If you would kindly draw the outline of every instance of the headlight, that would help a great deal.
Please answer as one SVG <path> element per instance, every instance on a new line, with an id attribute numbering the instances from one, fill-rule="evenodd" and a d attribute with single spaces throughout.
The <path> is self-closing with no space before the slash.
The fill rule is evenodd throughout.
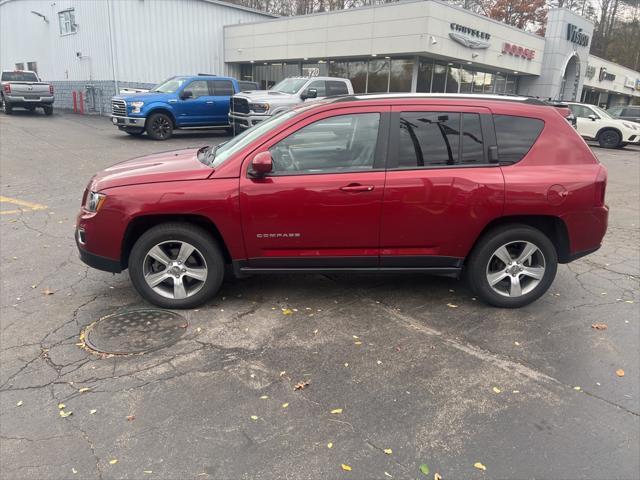
<path id="1" fill-rule="evenodd" d="M 131 113 L 140 113 L 140 110 L 144 104 L 144 102 L 140 101 L 135 101 L 137 102 L 132 102 L 129 104 L 133 107 Z"/>
<path id="2" fill-rule="evenodd" d="M 623 125 L 628 128 L 632 130 L 636 130 L 636 126 L 632 124 L 625 122 L 623 122 Z"/>
<path id="3" fill-rule="evenodd" d="M 270 106 L 268 103 L 250 103 L 249 106 L 250 110 L 251 110 L 256 113 L 265 113 L 269 110 Z"/>
<path id="4" fill-rule="evenodd" d="M 93 192 L 89 192 L 85 204 L 85 209 L 90 212 L 97 212 L 103 205 L 106 198 L 106 195 L 99 193 Z"/>

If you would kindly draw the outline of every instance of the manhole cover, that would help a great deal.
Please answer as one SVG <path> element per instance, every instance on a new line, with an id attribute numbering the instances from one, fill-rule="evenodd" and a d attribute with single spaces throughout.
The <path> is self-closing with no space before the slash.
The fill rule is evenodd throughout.
<path id="1" fill-rule="evenodd" d="M 113 354 L 134 354 L 152 351 L 175 343 L 185 333 L 187 324 L 186 320 L 178 314 L 166 310 L 144 309 L 114 314 L 104 317 L 87 327 L 84 333 L 84 340 L 87 347 L 98 352 Z"/>

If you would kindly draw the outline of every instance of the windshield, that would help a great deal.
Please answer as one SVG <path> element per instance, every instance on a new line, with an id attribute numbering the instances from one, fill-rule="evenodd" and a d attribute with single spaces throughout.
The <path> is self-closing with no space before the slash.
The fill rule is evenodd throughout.
<path id="1" fill-rule="evenodd" d="M 273 86 L 270 90 L 273 91 L 289 94 L 294 94 L 298 92 L 307 81 L 309 79 L 303 78 L 287 78 Z"/>
<path id="2" fill-rule="evenodd" d="M 35 73 L 31 72 L 25 72 L 18 71 L 14 72 L 3 72 L 1 79 L 2 81 L 31 82 L 38 82 L 38 79 Z"/>
<path id="3" fill-rule="evenodd" d="M 155 87 L 151 90 L 152 92 L 167 93 L 174 93 L 185 83 L 186 79 L 178 77 L 174 77 L 169 79 Z"/>
<path id="4" fill-rule="evenodd" d="M 604 110 L 594 105 L 591 105 L 591 108 L 598 113 L 601 117 L 610 119 L 614 118 L 611 115 Z"/>
<path id="5" fill-rule="evenodd" d="M 253 141 L 264 134 L 280 125 L 297 114 L 298 110 L 290 110 L 274 116 L 246 130 L 229 141 L 217 147 L 212 147 L 211 153 L 215 155 L 213 162 L 209 165 L 215 168 Z"/>

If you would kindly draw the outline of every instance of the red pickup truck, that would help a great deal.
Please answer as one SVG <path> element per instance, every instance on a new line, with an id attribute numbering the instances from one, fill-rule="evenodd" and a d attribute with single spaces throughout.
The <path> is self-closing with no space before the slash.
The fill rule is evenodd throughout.
<path id="1" fill-rule="evenodd" d="M 479 298 L 498 307 L 520 307 L 540 298 L 553 282 L 558 263 L 566 263 L 599 249 L 607 228 L 608 208 L 605 204 L 607 173 L 580 136 L 555 108 L 535 99 L 476 95 L 387 94 L 337 97 L 300 107 L 270 118 L 219 146 L 162 153 L 123 162 L 96 174 L 87 185 L 77 223 L 76 237 L 82 260 L 93 267 L 117 273 L 128 267 L 134 287 L 148 301 L 167 308 L 190 308 L 209 300 L 218 290 L 227 264 L 238 274 L 317 272 L 416 272 L 465 277 Z"/>

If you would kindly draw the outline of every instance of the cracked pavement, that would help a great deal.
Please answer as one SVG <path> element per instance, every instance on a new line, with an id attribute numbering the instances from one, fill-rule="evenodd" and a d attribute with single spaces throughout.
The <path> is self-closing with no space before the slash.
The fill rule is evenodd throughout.
<path id="1" fill-rule="evenodd" d="M 57 113 L 52 117 L 20 111 L 0 118 L 1 195 L 46 205 L 47 209 L 0 216 L 1 293 L 0 338 L 0 478 L 12 479 L 243 479 L 424 478 L 417 468 L 424 463 L 446 480 L 466 478 L 633 479 L 640 477 L 640 149 L 593 150 L 609 170 L 607 201 L 611 208 L 609 229 L 602 248 L 594 254 L 561 267 L 547 296 L 521 310 L 498 310 L 476 302 L 461 281 L 420 275 L 286 275 L 225 281 L 219 295 L 203 308 L 181 312 L 190 324 L 178 343 L 145 355 L 102 358 L 78 347 L 80 330 L 104 315 L 146 305 L 132 289 L 126 272 L 117 276 L 87 268 L 78 258 L 72 231 L 83 189 L 94 171 L 133 156 L 224 141 L 218 132 L 178 133 L 170 141 L 156 142 L 119 133 L 106 119 Z M 294 391 L 294 385 L 303 379 L 311 382 L 305 390 Z M 590 328 L 596 321 L 608 324 L 606 331 Z M 57 404 L 74 414 L 61 419 Z M 485 464 L 486 473 L 473 468 L 475 461 Z"/>

